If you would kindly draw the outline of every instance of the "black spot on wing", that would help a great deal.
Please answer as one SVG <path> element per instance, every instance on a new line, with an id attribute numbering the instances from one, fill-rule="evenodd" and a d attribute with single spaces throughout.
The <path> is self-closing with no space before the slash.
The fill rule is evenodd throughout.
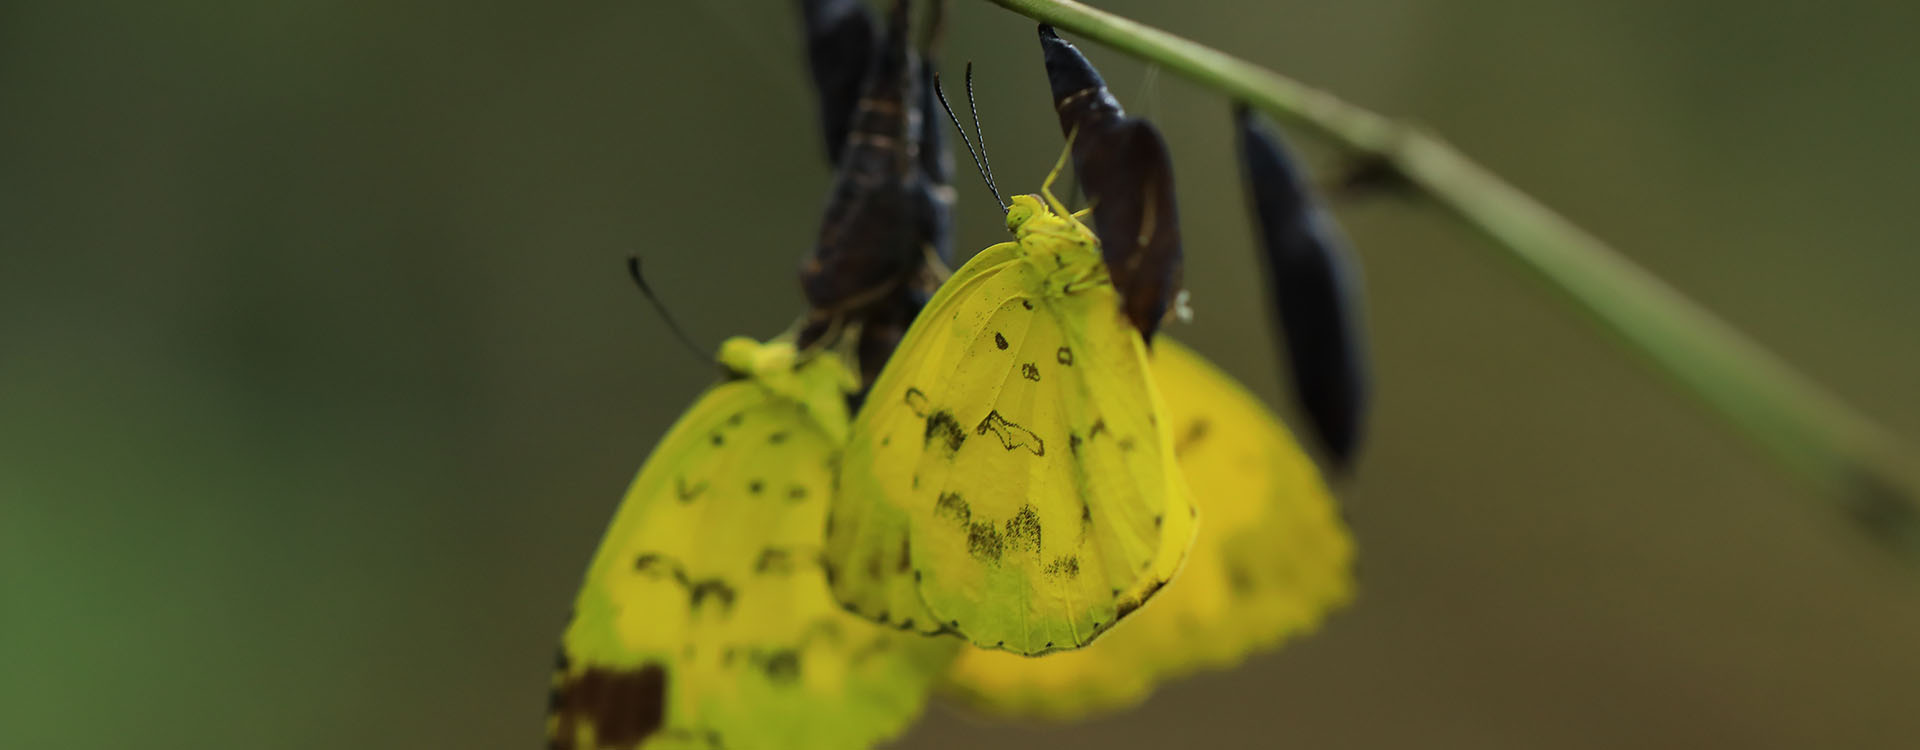
<path id="1" fill-rule="evenodd" d="M 787 575 L 793 573 L 796 568 L 795 557 L 789 548 L 769 547 L 764 549 L 755 564 L 754 571 L 759 574 Z"/>
<path id="2" fill-rule="evenodd" d="M 737 598 L 737 593 L 733 587 L 719 579 L 707 579 L 694 582 L 689 591 L 691 606 L 695 609 L 701 608 L 706 601 L 710 599 L 718 603 L 723 611 L 730 612 Z"/>
<path id="3" fill-rule="evenodd" d="M 1032 504 L 1022 505 L 1013 517 L 1005 522 L 1005 539 L 1008 546 L 1036 554 L 1040 551 L 1042 542 L 1042 529 L 1037 510 Z"/>
<path id="4" fill-rule="evenodd" d="M 1063 365 L 1072 366 L 1074 362 L 1074 356 L 1072 352 L 1068 347 L 1062 346 L 1057 349 L 1057 362 Z"/>
<path id="5" fill-rule="evenodd" d="M 949 457 L 957 452 L 966 439 L 964 431 L 951 412 L 943 410 L 935 412 L 926 418 L 926 429 L 924 438 L 925 444 L 941 446 Z"/>
<path id="6" fill-rule="evenodd" d="M 684 476 L 678 476 L 676 480 L 676 496 L 681 503 L 690 503 L 706 490 L 708 486 L 705 481 L 689 485 Z"/>
<path id="7" fill-rule="evenodd" d="M 770 444 L 778 445 L 784 443 L 790 435 L 785 431 L 777 431 L 769 435 L 768 440 Z"/>
<path id="8" fill-rule="evenodd" d="M 793 649 L 779 649 L 768 654 L 761 664 L 761 669 L 769 682 L 777 686 L 790 686 L 797 682 L 800 676 L 801 668 L 799 654 Z"/>
<path id="9" fill-rule="evenodd" d="M 809 494 L 807 487 L 797 484 L 791 486 L 787 492 L 786 499 L 790 502 L 800 502 L 805 500 Z"/>
<path id="10" fill-rule="evenodd" d="M 1030 362 L 1022 364 L 1021 369 L 1022 376 L 1030 381 L 1037 382 L 1041 380 L 1040 373 L 1036 365 Z"/>
<path id="11" fill-rule="evenodd" d="M 910 387 L 905 393 L 904 402 L 916 416 L 926 417 L 928 413 L 927 403 L 928 399 L 924 392 L 917 388 Z"/>
<path id="12" fill-rule="evenodd" d="M 749 481 L 748 488 L 750 494 L 757 495 L 761 493 L 764 488 L 764 481 L 759 479 L 754 479 Z"/>
<path id="13" fill-rule="evenodd" d="M 1079 574 L 1079 564 L 1076 556 L 1071 555 L 1056 557 L 1056 558 L 1048 563 L 1043 572 L 1051 577 L 1072 579 Z"/>
<path id="14" fill-rule="evenodd" d="M 1015 423 L 1009 421 L 1002 417 L 997 410 L 991 410 L 976 428 L 975 435 L 991 432 L 1000 440 L 1003 448 L 1009 451 L 1024 447 L 1036 456 L 1044 456 L 1044 443 L 1037 435 Z"/>
<path id="15" fill-rule="evenodd" d="M 1176 456 L 1184 455 L 1187 451 L 1191 449 L 1207 436 L 1210 430 L 1210 422 L 1204 418 L 1198 418 L 1193 421 L 1175 442 L 1174 449 Z"/>
<path id="16" fill-rule="evenodd" d="M 691 582 L 681 563 L 673 558 L 655 553 L 640 554 L 636 559 L 634 567 L 637 573 L 657 578 L 662 577 L 671 578 L 684 588 L 691 588 Z"/>
<path id="17" fill-rule="evenodd" d="M 997 348 L 1001 350 L 1005 350 L 1009 347 L 1009 343 L 1001 333 L 997 332 L 994 335 L 994 340 Z"/>
<path id="18" fill-rule="evenodd" d="M 1030 300 L 1023 298 L 1020 300 L 1024 309 L 1028 310 L 1032 310 L 1034 306 Z"/>

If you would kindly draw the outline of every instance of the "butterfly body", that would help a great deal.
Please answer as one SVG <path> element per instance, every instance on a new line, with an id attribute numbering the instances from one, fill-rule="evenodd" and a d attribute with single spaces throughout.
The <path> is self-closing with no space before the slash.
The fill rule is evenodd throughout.
<path id="1" fill-rule="evenodd" d="M 1081 647 L 1141 605 L 1176 572 L 1193 535 L 1194 510 L 1161 419 L 1159 397 L 1148 375 L 1145 343 L 1124 316 L 1093 233 L 1044 189 L 1041 196 L 1015 196 L 1006 218 L 1015 239 L 981 251 L 941 287 L 906 335 L 855 420 L 828 530 L 826 556 L 833 593 L 851 610 L 873 619 L 928 631 L 950 630 L 983 647 L 1033 654 Z"/>

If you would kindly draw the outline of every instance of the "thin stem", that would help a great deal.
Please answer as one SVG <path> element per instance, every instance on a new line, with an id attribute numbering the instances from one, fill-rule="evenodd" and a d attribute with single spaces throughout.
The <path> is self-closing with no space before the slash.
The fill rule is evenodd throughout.
<path id="1" fill-rule="evenodd" d="M 1920 479 L 1908 447 L 1691 300 L 1578 227 L 1474 163 L 1436 136 L 1352 105 L 1333 96 L 1189 40 L 1068 0 L 989 0 L 1011 11 L 1080 35 L 1165 68 L 1339 146 L 1354 156 L 1387 164 L 1415 188 L 1491 241 L 1489 245 L 1515 260 L 1694 395 L 1816 487 L 1877 538 L 1920 562 Z"/>

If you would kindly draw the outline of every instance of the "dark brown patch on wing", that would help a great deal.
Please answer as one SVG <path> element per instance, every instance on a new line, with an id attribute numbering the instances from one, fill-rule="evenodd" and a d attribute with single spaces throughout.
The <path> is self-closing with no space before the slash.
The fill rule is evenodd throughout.
<path id="1" fill-rule="evenodd" d="M 1067 347 L 1063 346 L 1058 348 L 1056 355 L 1057 363 L 1068 366 L 1073 366 L 1074 358 L 1072 351 Z"/>
<path id="2" fill-rule="evenodd" d="M 969 525 L 968 540 L 968 553 L 980 562 L 999 563 L 1004 550 L 1004 541 L 999 531 L 990 523 L 973 523 Z"/>
<path id="3" fill-rule="evenodd" d="M 1078 576 L 1079 570 L 1077 556 L 1071 555 L 1056 557 L 1056 558 L 1047 564 L 1043 572 L 1050 576 L 1070 579 Z"/>
<path id="4" fill-rule="evenodd" d="M 1028 362 L 1022 364 L 1021 368 L 1022 376 L 1030 381 L 1037 382 L 1041 379 L 1039 371 L 1035 363 Z"/>
<path id="5" fill-rule="evenodd" d="M 1009 343 L 1001 333 L 997 332 L 994 335 L 994 340 L 998 349 L 1005 350 L 1009 347 Z"/>
<path id="6" fill-rule="evenodd" d="M 967 438 L 965 433 L 950 411 L 940 410 L 926 417 L 925 444 L 941 446 L 949 458 L 956 453 Z"/>
<path id="7" fill-rule="evenodd" d="M 589 668 L 576 675 L 559 675 L 558 684 L 550 695 L 550 715 L 553 720 L 548 741 L 549 750 L 598 750 L 577 748 L 575 741 L 582 727 L 591 727 L 598 747 L 637 747 L 661 728 L 665 713 L 667 675 L 664 668 L 656 664 L 648 664 L 635 669 Z"/>
<path id="8" fill-rule="evenodd" d="M 936 501 L 934 512 L 935 517 L 955 523 L 961 531 L 965 531 L 969 526 L 971 519 L 970 506 L 959 493 L 948 492 L 942 494 Z"/>
<path id="9" fill-rule="evenodd" d="M 1008 545 L 1017 549 L 1038 554 L 1042 545 L 1042 529 L 1037 510 L 1032 504 L 1022 506 L 1005 524 L 1005 539 Z"/>

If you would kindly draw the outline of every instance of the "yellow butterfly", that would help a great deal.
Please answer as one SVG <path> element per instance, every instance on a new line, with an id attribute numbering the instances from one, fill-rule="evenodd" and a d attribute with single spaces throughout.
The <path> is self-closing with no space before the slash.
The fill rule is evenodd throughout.
<path id="1" fill-rule="evenodd" d="M 1015 196 L 1005 221 L 1017 240 L 988 247 L 945 282 L 914 323 L 877 379 L 852 428 L 826 537 L 828 583 L 839 600 L 860 615 L 924 632 L 954 631 L 976 645 L 1030 655 L 1083 646 L 1144 603 L 1177 572 L 1194 535 L 1194 506 L 1175 460 L 1171 433 L 1148 369 L 1147 348 L 1122 311 L 1094 234 L 1049 191 L 1065 162 L 1064 154 L 1037 196 Z"/>
<path id="2" fill-rule="evenodd" d="M 1156 342 L 1152 360 L 1154 380 L 1165 390 L 1174 449 L 1205 514 L 1194 548 L 1178 578 L 1138 613 L 1088 648 L 1031 659 L 983 649 L 966 649 L 946 677 L 948 687 L 979 708 L 994 713 L 1067 718 L 1130 706 L 1144 699 L 1156 682 L 1199 669 L 1230 667 L 1252 652 L 1275 647 L 1288 637 L 1310 632 L 1327 613 L 1351 599 L 1353 545 L 1315 466 L 1276 417 L 1257 398 L 1197 354 L 1162 335 Z"/>
<path id="3" fill-rule="evenodd" d="M 844 363 L 828 355 L 802 359 L 790 343 L 733 338 L 724 343 L 719 360 L 733 378 L 709 390 L 669 431 L 632 484 L 589 569 L 563 640 L 550 700 L 549 747 L 557 750 L 643 747 L 860 748 L 898 733 L 922 709 L 932 678 L 949 661 L 957 643 L 894 631 L 846 613 L 829 597 L 818 562 L 822 528 L 839 451 L 848 431 L 846 396 L 856 385 Z"/>

